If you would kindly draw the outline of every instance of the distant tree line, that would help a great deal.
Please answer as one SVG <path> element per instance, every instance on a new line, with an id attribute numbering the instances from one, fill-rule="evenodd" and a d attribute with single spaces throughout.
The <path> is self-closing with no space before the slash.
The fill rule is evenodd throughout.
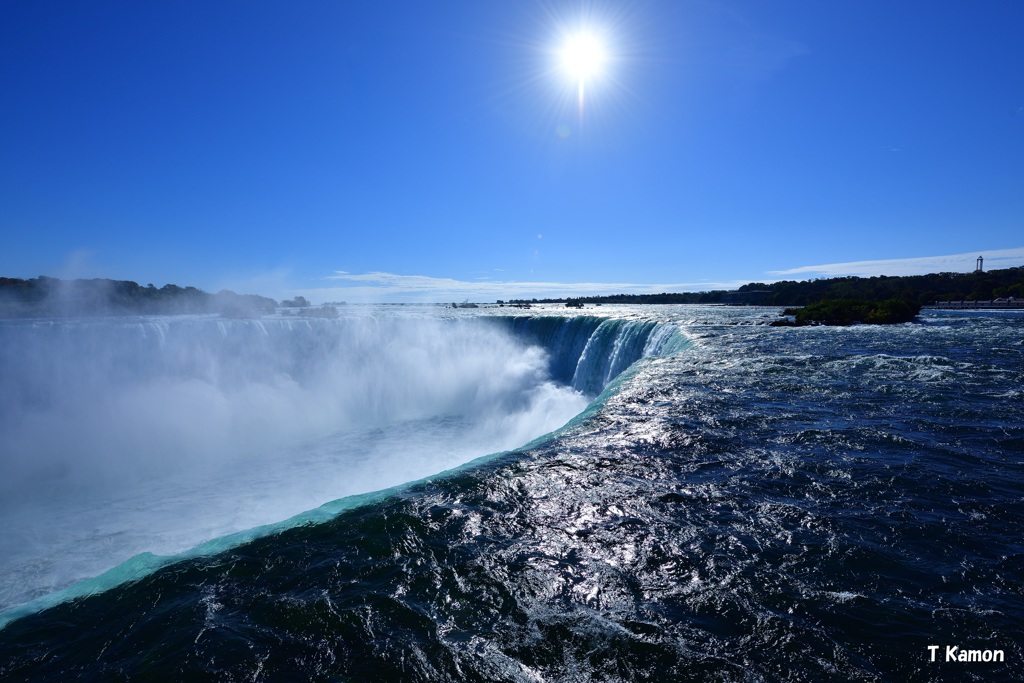
<path id="1" fill-rule="evenodd" d="M 151 284 L 144 286 L 132 281 L 118 281 L 107 279 L 87 279 L 67 280 L 41 276 L 30 280 L 0 277 L 0 317 L 51 317 L 105 315 L 194 314 L 216 313 L 231 317 L 246 317 L 274 312 L 277 303 L 272 299 L 255 295 L 242 295 L 226 290 L 211 294 L 190 286 L 182 287 L 171 284 L 158 288 Z"/>
<path id="2" fill-rule="evenodd" d="M 691 293 L 633 294 L 550 299 L 510 300 L 510 304 L 529 303 L 601 303 L 684 304 L 731 303 L 788 306 L 801 306 L 828 299 L 854 299 L 880 302 L 897 299 L 918 305 L 926 305 L 938 301 L 986 301 L 1001 298 L 1024 298 L 1024 266 L 983 272 L 961 273 L 948 272 L 911 276 L 842 277 L 797 281 L 787 280 L 768 284 L 755 282 L 744 285 L 735 290 L 715 290 Z"/>
<path id="3" fill-rule="evenodd" d="M 676 293 L 646 294 L 618 294 L 614 295 L 555 298 L 512 299 L 507 301 L 500 300 L 496 303 L 521 304 L 528 304 L 572 303 L 591 304 L 599 303 L 606 304 L 684 304 L 707 303 L 722 303 L 731 292 L 724 290 L 713 290 L 704 292 Z"/>
<path id="4" fill-rule="evenodd" d="M 738 292 L 757 290 L 770 292 L 764 298 L 764 303 L 770 305 L 804 305 L 827 299 L 858 299 L 874 301 L 899 299 L 925 306 L 937 301 L 986 301 L 1000 298 L 1017 297 L 1024 298 L 1024 266 L 984 272 L 958 273 L 948 272 L 911 276 L 842 277 L 799 282 L 783 281 L 770 284 L 752 283 L 739 287 Z"/>

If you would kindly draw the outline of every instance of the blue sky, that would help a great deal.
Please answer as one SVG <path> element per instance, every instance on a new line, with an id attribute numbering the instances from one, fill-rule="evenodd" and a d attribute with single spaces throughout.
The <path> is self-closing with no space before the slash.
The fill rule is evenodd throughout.
<path id="1" fill-rule="evenodd" d="M 0 276 L 112 277 L 259 293 L 280 298 L 302 292 L 316 300 L 434 301 L 727 288 L 751 281 L 972 269 L 979 253 L 990 267 L 1024 265 L 1024 2 L 807 1 L 493 2 L 105 2 L 88 2 L 7 2 L 0 9 L 0 236 Z M 559 51 L 567 36 L 584 28 L 600 36 L 607 55 L 602 72 L 587 79 L 582 109 L 576 80 L 560 68 Z"/>

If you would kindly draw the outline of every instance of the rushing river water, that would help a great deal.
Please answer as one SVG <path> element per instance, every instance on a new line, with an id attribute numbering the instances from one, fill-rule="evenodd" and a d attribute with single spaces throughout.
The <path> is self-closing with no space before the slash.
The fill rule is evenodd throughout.
<path id="1" fill-rule="evenodd" d="M 448 311 L 410 307 L 377 307 L 337 320 L 172 318 L 139 320 L 5 321 L 0 327 L 2 481 L 0 678 L 35 680 L 244 680 L 557 681 L 708 680 L 1015 680 L 1024 662 L 1024 314 L 927 311 L 917 323 L 887 327 L 769 328 L 777 309 L 677 306 L 604 306 L 569 315 L 562 309 Z"/>

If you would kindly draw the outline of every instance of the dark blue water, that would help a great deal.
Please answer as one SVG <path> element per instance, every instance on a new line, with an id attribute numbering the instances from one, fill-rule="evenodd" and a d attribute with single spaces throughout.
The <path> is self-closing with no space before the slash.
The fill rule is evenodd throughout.
<path id="1" fill-rule="evenodd" d="M 598 325 L 589 324 L 586 345 L 554 322 L 495 321 L 548 351 L 575 347 L 576 369 L 552 351 L 551 376 L 586 387 L 612 380 L 584 415 L 553 436 L 345 509 L 324 521 L 285 528 L 219 552 L 184 559 L 100 594 L 79 598 L 10 622 L 0 632 L 0 677 L 15 680 L 352 680 L 446 681 L 795 680 L 1020 680 L 1024 630 L 1024 317 L 1013 314 L 930 313 L 917 324 L 890 327 L 769 328 L 765 310 L 670 307 L 607 312 L 611 318 L 633 319 L 629 334 L 658 334 L 657 319 L 677 325 L 690 344 L 665 345 L 616 376 L 616 351 L 629 346 L 628 335 L 595 336 Z M 947 648 L 970 651 L 997 661 L 947 661 Z"/>

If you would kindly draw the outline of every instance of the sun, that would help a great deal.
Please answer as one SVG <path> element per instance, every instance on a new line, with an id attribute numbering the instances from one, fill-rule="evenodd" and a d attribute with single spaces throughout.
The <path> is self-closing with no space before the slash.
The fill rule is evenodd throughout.
<path id="1" fill-rule="evenodd" d="M 583 31 L 567 37 L 559 54 L 562 69 L 575 81 L 583 82 L 594 77 L 600 76 L 608 58 L 607 52 L 603 41 L 595 33 Z"/>
<path id="2" fill-rule="evenodd" d="M 526 43 L 532 53 L 529 80 L 540 85 L 556 119 L 551 127 L 558 140 L 582 140 L 584 129 L 597 131 L 603 123 L 609 121 L 632 92 L 625 86 L 632 80 L 637 68 L 638 47 L 645 44 L 639 11 L 632 3 L 617 3 L 610 0 L 577 0 L 575 9 L 555 8 L 553 0 L 540 0 L 539 4 L 545 8 L 538 18 L 537 35 Z"/>
<path id="3" fill-rule="evenodd" d="M 600 78 L 604 73 L 609 57 L 605 42 L 600 34 L 590 29 L 584 29 L 566 35 L 557 54 L 560 69 L 577 87 L 577 100 L 579 116 L 583 116 L 586 85 Z"/>

